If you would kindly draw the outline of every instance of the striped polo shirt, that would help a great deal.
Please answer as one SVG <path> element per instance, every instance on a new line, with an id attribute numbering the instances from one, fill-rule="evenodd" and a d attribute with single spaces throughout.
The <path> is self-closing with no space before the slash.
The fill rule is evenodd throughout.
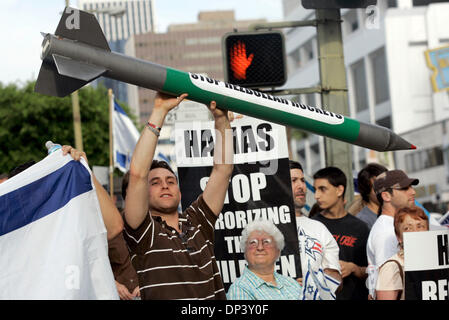
<path id="1" fill-rule="evenodd" d="M 242 274 L 229 288 L 227 294 L 227 298 L 230 300 L 299 300 L 301 296 L 302 286 L 294 279 L 280 274 L 274 271 L 274 277 L 277 285 L 265 281 L 252 272 L 247 266 L 245 268 Z"/>
<path id="2" fill-rule="evenodd" d="M 125 222 L 125 231 L 124 235 L 131 252 L 131 260 L 138 276 L 141 295 L 142 299 L 157 299 L 161 300 L 176 299 L 227 299 L 221 277 L 214 254 L 214 225 L 217 218 L 200 195 L 184 212 L 179 215 L 179 221 L 182 232 L 180 233 L 168 225 L 158 216 L 153 217 L 149 213 L 141 225 L 134 230 Z"/>

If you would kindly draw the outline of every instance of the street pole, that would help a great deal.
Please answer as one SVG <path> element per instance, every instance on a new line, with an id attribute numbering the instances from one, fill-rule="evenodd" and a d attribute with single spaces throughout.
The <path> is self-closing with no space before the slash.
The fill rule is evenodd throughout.
<path id="1" fill-rule="evenodd" d="M 79 98 L 78 91 L 74 91 L 71 95 L 72 106 L 73 116 L 74 131 L 75 139 L 75 148 L 81 151 L 83 151 L 82 131 L 81 130 L 81 119 L 79 102 Z"/>
<path id="2" fill-rule="evenodd" d="M 109 183 L 110 195 L 112 199 L 114 193 L 113 176 L 114 169 L 113 150 L 113 123 L 114 101 L 114 96 L 112 90 L 113 89 L 108 89 L 109 111 L 109 161 L 110 159 L 109 166 L 109 177 L 110 181 Z"/>
<path id="3" fill-rule="evenodd" d="M 71 95 L 72 108 L 73 118 L 74 132 L 75 144 L 75 148 L 80 151 L 83 151 L 82 130 L 81 132 L 81 118 L 80 111 L 79 98 L 78 91 L 74 91 Z M 66 7 L 70 7 L 70 0 L 65 0 Z"/>
<path id="4" fill-rule="evenodd" d="M 316 9 L 316 19 L 324 22 L 317 25 L 318 55 L 320 71 L 321 87 L 322 87 L 321 96 L 323 108 L 342 115 L 349 116 L 349 111 L 347 91 L 346 71 L 344 61 L 340 9 Z M 352 169 L 352 149 L 350 144 L 333 139 L 325 138 L 325 148 L 326 166 L 334 166 L 340 168 L 345 174 L 347 178 L 346 194 L 346 200 L 348 205 L 353 201 L 354 195 L 354 189 Z"/>
<path id="5" fill-rule="evenodd" d="M 250 25 L 249 30 L 305 27 L 312 26 L 317 28 L 318 50 L 318 59 L 320 71 L 320 86 L 305 88 L 276 90 L 270 93 L 280 95 L 303 94 L 320 92 L 323 108 L 336 113 L 349 116 L 349 112 L 346 77 L 346 71 L 344 63 L 343 45 L 342 38 L 340 9 L 316 9 L 316 15 L 315 20 L 299 21 L 292 21 L 273 23 L 265 23 Z M 325 138 L 325 152 L 326 166 L 335 166 L 341 169 L 345 174 L 347 178 L 347 183 L 345 197 L 348 205 L 353 201 L 354 195 L 354 189 L 352 173 L 352 149 L 350 144 L 329 138 Z"/>

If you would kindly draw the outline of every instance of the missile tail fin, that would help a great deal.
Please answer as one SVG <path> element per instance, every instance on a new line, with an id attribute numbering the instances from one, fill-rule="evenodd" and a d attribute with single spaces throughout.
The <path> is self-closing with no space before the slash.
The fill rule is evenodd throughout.
<path id="1" fill-rule="evenodd" d="M 60 55 L 52 54 L 51 57 L 43 60 L 35 87 L 35 92 L 47 95 L 63 97 L 79 89 L 89 82 L 105 73 L 106 69 L 82 62 L 76 61 Z M 62 15 L 54 35 L 106 50 L 110 52 L 110 48 L 102 30 L 96 18 L 93 14 L 69 7 L 65 7 Z"/>
<path id="2" fill-rule="evenodd" d="M 63 12 L 62 16 L 55 32 L 55 36 L 60 36 L 64 38 L 75 40 L 89 45 L 110 51 L 109 45 L 99 24 L 96 18 L 93 14 L 70 7 L 66 7 Z"/>
<path id="3" fill-rule="evenodd" d="M 57 70 L 61 75 L 89 82 L 104 74 L 107 70 L 104 68 L 77 61 L 56 54 L 52 54 Z"/>
<path id="4" fill-rule="evenodd" d="M 43 94 L 52 96 L 63 97 L 73 92 L 87 84 L 89 82 L 69 77 L 59 74 L 55 65 L 44 61 L 41 66 L 41 67 L 35 87 L 35 92 Z"/>

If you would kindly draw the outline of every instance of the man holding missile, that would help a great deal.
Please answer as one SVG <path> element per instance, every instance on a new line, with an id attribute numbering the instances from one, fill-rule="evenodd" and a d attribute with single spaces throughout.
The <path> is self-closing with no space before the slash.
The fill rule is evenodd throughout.
<path id="1" fill-rule="evenodd" d="M 138 275 L 142 299 L 226 299 L 224 288 L 214 254 L 214 228 L 215 222 L 223 206 L 233 168 L 233 148 L 232 133 L 227 112 L 217 108 L 215 101 L 211 102 L 209 108 L 214 116 L 216 133 L 216 140 L 214 152 L 214 166 L 204 192 L 181 214 L 177 211 L 181 198 L 181 194 L 176 176 L 166 162 L 153 160 L 160 129 L 168 112 L 179 104 L 188 94 L 183 94 L 176 98 L 158 93 L 155 99 L 154 108 L 146 127 L 143 131 L 136 146 L 131 160 L 129 181 L 125 203 L 125 238 L 131 251 L 131 259 Z"/>

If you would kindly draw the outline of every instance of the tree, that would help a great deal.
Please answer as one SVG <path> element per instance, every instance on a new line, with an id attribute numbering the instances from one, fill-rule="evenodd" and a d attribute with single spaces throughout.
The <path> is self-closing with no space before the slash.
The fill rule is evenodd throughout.
<path id="1" fill-rule="evenodd" d="M 74 136 L 71 97 L 58 98 L 42 95 L 34 92 L 35 82 L 29 82 L 21 88 L 14 84 L 3 86 L 0 82 L 0 173 L 9 171 L 18 165 L 30 160 L 39 161 L 48 154 L 44 143 L 49 140 L 62 145 L 67 144 L 74 146 Z M 109 113 L 107 89 L 101 85 L 96 88 L 87 86 L 79 90 L 83 143 L 90 165 L 109 166 Z M 129 109 L 126 105 L 120 103 L 127 113 L 130 114 Z"/>

